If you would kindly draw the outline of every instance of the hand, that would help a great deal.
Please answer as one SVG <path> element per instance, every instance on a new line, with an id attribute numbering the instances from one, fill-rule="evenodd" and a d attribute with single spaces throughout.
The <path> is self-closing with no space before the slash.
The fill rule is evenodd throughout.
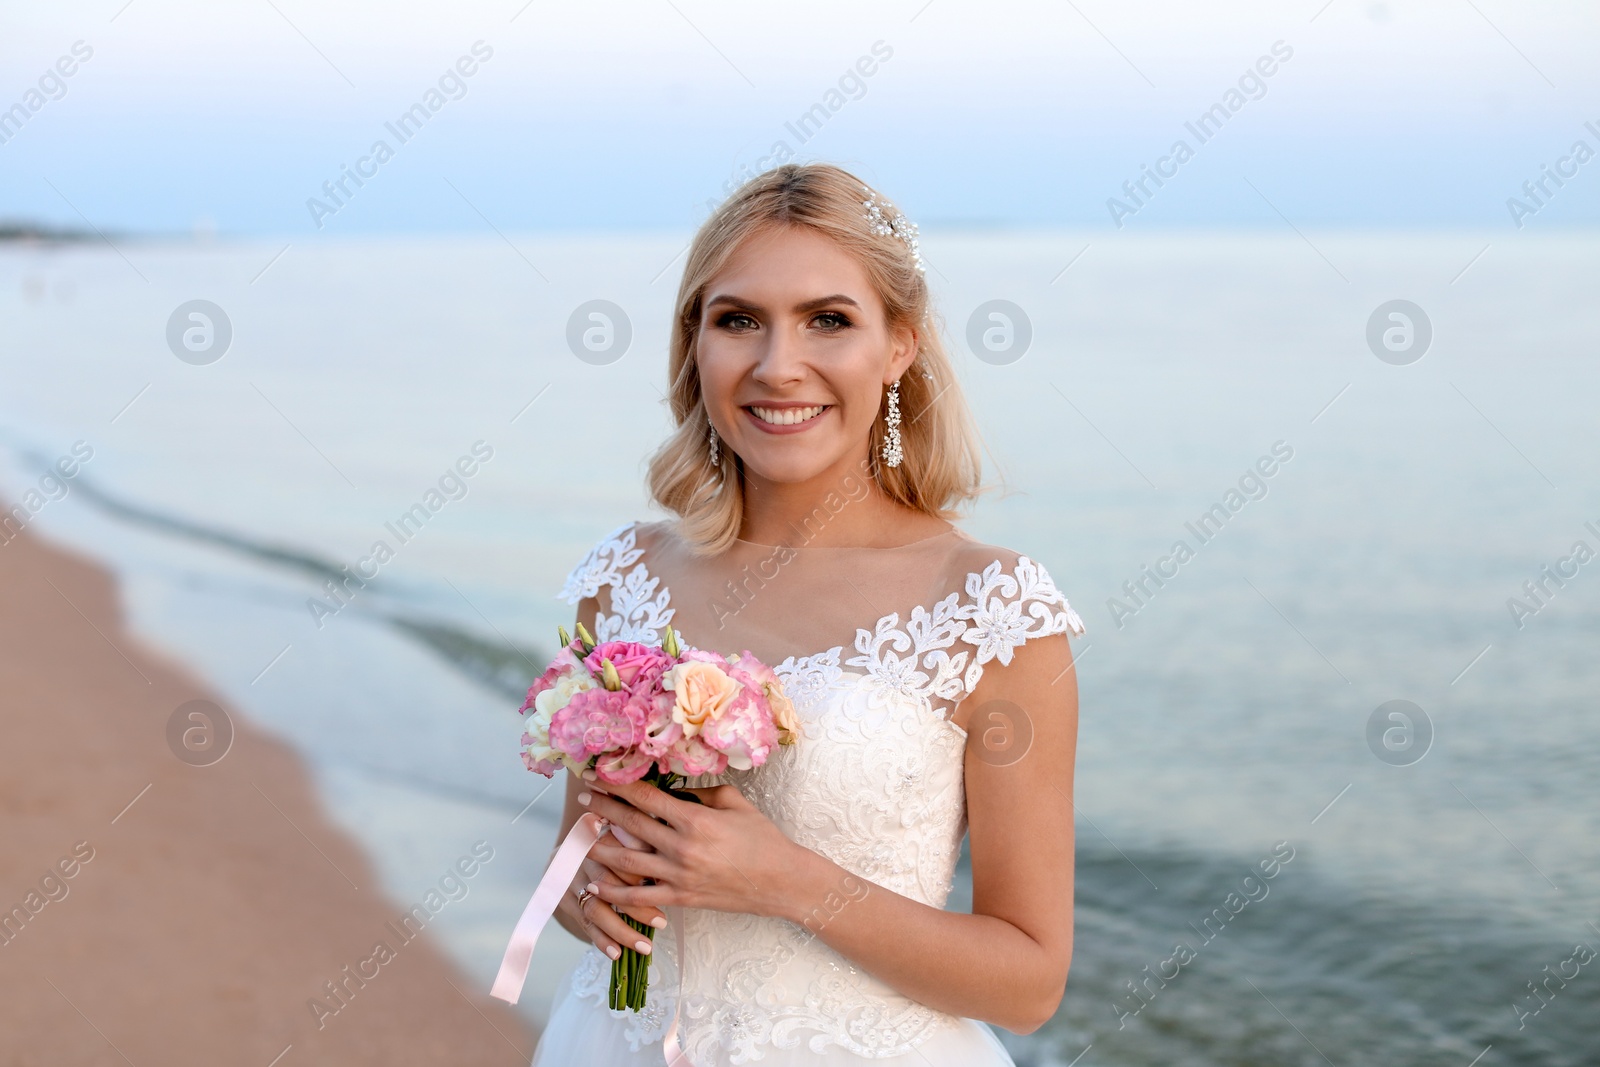
<path id="1" fill-rule="evenodd" d="M 603 900 L 597 892 L 588 899 L 586 906 L 579 908 L 578 894 L 587 886 L 613 886 L 636 885 L 643 880 L 642 876 L 616 872 L 594 857 L 592 852 L 582 862 L 557 909 L 575 920 L 597 948 L 614 960 L 620 956 L 619 944 L 649 952 L 649 940 L 624 922 L 618 909 Z M 621 911 L 644 923 L 660 928 L 666 926 L 667 918 L 661 910 L 653 906 L 636 904 L 622 907 Z M 608 836 L 601 836 L 601 841 L 614 840 Z"/>
<path id="2" fill-rule="evenodd" d="M 679 799 L 645 782 L 610 784 L 596 781 L 584 783 L 589 796 L 579 795 L 578 802 L 649 846 L 648 850 L 635 850 L 603 838 L 589 853 L 619 876 L 616 880 L 598 884 L 601 899 L 622 907 L 672 905 L 787 918 L 797 871 L 813 853 L 792 841 L 732 785 L 690 789 L 703 802 L 699 804 Z"/>

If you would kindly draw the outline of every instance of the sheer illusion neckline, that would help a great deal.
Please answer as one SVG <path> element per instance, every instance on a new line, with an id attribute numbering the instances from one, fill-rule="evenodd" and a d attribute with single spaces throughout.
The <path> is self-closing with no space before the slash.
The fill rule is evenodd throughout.
<path id="1" fill-rule="evenodd" d="M 824 552 L 836 553 L 843 552 L 884 553 L 904 550 L 928 545 L 946 538 L 967 536 L 959 527 L 952 525 L 943 532 L 899 545 L 889 546 L 838 546 L 824 545 L 820 546 L 803 544 L 774 545 L 734 538 L 735 543 L 755 548 L 777 550 L 783 547 L 793 551 Z"/>

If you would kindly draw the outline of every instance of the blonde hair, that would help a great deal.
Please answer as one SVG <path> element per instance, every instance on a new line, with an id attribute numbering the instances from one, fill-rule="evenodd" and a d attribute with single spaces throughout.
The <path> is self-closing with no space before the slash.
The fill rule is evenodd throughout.
<path id="1" fill-rule="evenodd" d="M 678 427 L 649 460 L 648 483 L 654 501 L 681 517 L 681 531 L 697 552 L 714 555 L 730 546 L 742 526 L 744 489 L 742 460 L 727 447 L 719 447 L 720 459 L 714 467 L 709 453 L 707 412 L 701 392 L 696 353 L 705 288 L 741 244 L 754 235 L 779 226 L 805 227 L 827 237 L 859 261 L 885 307 L 890 331 L 906 326 L 916 332 L 917 354 L 900 382 L 902 462 L 892 469 L 881 461 L 884 418 L 875 419 L 870 436 L 870 474 L 886 496 L 903 505 L 947 520 L 983 491 L 979 436 L 939 332 L 925 279 L 900 237 L 875 233 L 866 219 L 863 202 L 871 192 L 859 178 L 832 164 L 784 164 L 743 184 L 701 227 L 691 245 L 678 293 L 669 356 L 669 406 Z M 898 211 L 879 196 L 885 215 L 892 218 Z"/>

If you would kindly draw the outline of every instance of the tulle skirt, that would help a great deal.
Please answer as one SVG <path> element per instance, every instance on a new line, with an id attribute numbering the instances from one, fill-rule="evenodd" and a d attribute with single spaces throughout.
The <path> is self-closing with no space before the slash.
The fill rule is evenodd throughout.
<path id="1" fill-rule="evenodd" d="M 643 1037 L 640 1017 L 627 1010 L 614 1011 L 602 1000 L 577 995 L 572 988 L 575 968 L 564 977 L 555 992 L 551 1017 L 534 1053 L 532 1067 L 663 1067 L 665 1060 L 660 1037 Z M 821 1053 L 812 1051 L 803 1043 L 792 1050 L 763 1045 L 760 1059 L 737 1059 L 724 1052 L 715 1063 L 695 1062 L 695 1067 L 742 1067 L 745 1063 L 768 1067 L 815 1067 L 819 1065 L 849 1065 L 859 1067 L 869 1063 L 903 1063 L 913 1067 L 1015 1067 L 1014 1061 L 986 1023 L 961 1018 L 902 1055 L 870 1060 L 834 1044 Z"/>

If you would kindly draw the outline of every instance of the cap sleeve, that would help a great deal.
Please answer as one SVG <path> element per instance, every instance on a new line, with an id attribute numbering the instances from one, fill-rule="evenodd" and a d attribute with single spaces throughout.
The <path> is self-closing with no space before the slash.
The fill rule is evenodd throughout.
<path id="1" fill-rule="evenodd" d="M 1042 565 L 1024 555 L 1018 555 L 1009 568 L 998 558 L 980 572 L 970 572 L 966 581 L 966 625 L 961 639 L 975 649 L 964 679 L 966 693 L 971 693 L 981 678 L 985 665 L 994 660 L 1009 666 L 1015 649 L 1029 640 L 1060 633 L 1083 636 L 1086 631 L 1083 622 Z"/>
<path id="2" fill-rule="evenodd" d="M 583 599 L 598 597 L 600 589 L 605 586 L 616 588 L 621 586 L 623 568 L 631 567 L 644 553 L 637 545 L 636 523 L 630 522 L 617 527 L 592 546 L 568 575 L 558 597 L 571 605 L 578 605 Z"/>
<path id="3" fill-rule="evenodd" d="M 569 574 L 558 597 L 576 606 L 591 598 L 597 601 L 593 635 L 597 641 L 622 640 L 654 645 L 660 644 L 663 629 L 672 619 L 669 594 L 658 578 L 650 575 L 639 540 L 639 523 L 631 522 L 618 527 L 595 544 Z"/>

